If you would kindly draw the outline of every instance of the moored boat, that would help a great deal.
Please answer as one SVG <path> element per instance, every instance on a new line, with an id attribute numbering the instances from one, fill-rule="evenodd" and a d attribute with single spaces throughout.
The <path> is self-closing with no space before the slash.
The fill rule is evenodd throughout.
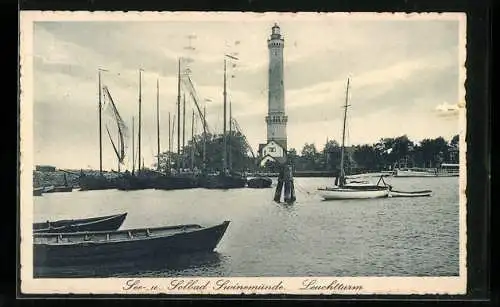
<path id="1" fill-rule="evenodd" d="M 270 188 L 272 184 L 272 179 L 267 177 L 253 177 L 255 178 L 251 178 L 247 179 L 247 187 L 252 188 Z"/>
<path id="2" fill-rule="evenodd" d="M 390 191 L 389 192 L 388 197 L 426 197 L 431 196 L 432 192 L 431 190 L 413 191 L 398 191 L 392 190 Z"/>
<path id="3" fill-rule="evenodd" d="M 101 265 L 105 263 L 117 263 L 130 262 L 135 263 L 142 261 L 160 260 L 170 256 L 198 252 L 210 252 L 214 250 L 224 235 L 230 222 L 226 221 L 215 226 L 205 227 L 196 224 L 134 229 L 114 231 L 88 232 L 60 234 L 33 234 L 34 266 L 66 266 L 91 265 Z"/>
<path id="4" fill-rule="evenodd" d="M 34 188 L 33 192 L 33 196 L 42 196 L 44 191 L 44 188 L 42 187 L 38 187 L 40 188 Z"/>
<path id="5" fill-rule="evenodd" d="M 330 187 L 322 187 L 317 189 L 324 200 L 353 199 L 369 199 L 387 197 L 391 188 L 391 186 L 385 184 L 383 180 L 383 176 L 380 177 L 379 182 L 375 185 L 365 180 L 353 180 L 353 182 L 348 183 L 344 169 L 345 139 L 347 113 L 349 92 L 349 79 L 347 80 L 346 95 L 344 107 L 343 129 L 342 136 L 340 170 L 340 174 L 336 177 L 334 186 Z M 385 185 L 378 185 L 382 181 Z"/>
<path id="6" fill-rule="evenodd" d="M 331 187 L 319 188 L 318 190 L 320 194 L 324 200 L 352 199 L 365 199 L 380 198 L 387 197 L 389 193 L 389 188 L 381 186 L 377 187 L 376 186 L 366 187 L 358 187 L 352 186 L 350 187 Z"/>
<path id="7" fill-rule="evenodd" d="M 221 174 L 217 175 L 210 175 L 200 176 L 198 183 L 200 187 L 208 189 L 229 189 L 244 188 L 247 183 L 246 179 L 241 176 L 229 174 Z"/>
<path id="8" fill-rule="evenodd" d="M 48 193 L 65 192 L 72 192 L 73 188 L 72 186 L 57 186 L 45 192 Z"/>
<path id="9" fill-rule="evenodd" d="M 42 222 L 33 224 L 33 233 L 66 233 L 71 232 L 94 231 L 113 231 L 119 229 L 123 223 L 128 213 L 121 213 L 123 214 L 118 214 L 106 216 L 78 219 L 73 219 Z"/>

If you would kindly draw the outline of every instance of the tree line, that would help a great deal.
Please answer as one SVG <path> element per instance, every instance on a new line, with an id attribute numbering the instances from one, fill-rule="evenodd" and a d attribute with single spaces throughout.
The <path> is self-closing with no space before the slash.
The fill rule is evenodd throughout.
<path id="1" fill-rule="evenodd" d="M 405 135 L 394 138 L 383 138 L 373 144 L 368 144 L 345 147 L 344 166 L 349 173 L 372 171 L 391 170 L 394 166 L 407 167 L 417 167 L 428 168 L 439 167 L 441 163 L 458 163 L 459 136 L 455 135 L 449 142 L 442 137 L 424 139 L 418 142 L 411 140 Z M 196 136 L 184 146 L 179 156 L 176 152 L 167 151 L 160 154 L 160 171 L 169 171 L 169 164 L 173 169 L 194 167 L 200 169 L 205 168 L 212 171 L 223 170 L 223 149 L 224 139 L 222 134 L 207 134 L 204 147 L 204 139 L 202 134 Z M 341 157 L 341 147 L 336 140 L 328 140 L 322 150 L 318 150 L 314 143 L 305 143 L 300 152 L 293 148 L 288 149 L 288 159 L 297 171 L 334 171 L 339 169 Z M 226 159 L 228 167 L 235 171 L 254 171 L 259 170 L 272 171 L 276 169 L 276 163 L 270 162 L 260 168 L 260 157 L 252 155 L 242 135 L 234 131 L 226 137 L 228 152 Z M 203 146 L 205 150 L 205 165 L 203 165 Z M 156 163 L 153 167 L 157 167 Z"/>

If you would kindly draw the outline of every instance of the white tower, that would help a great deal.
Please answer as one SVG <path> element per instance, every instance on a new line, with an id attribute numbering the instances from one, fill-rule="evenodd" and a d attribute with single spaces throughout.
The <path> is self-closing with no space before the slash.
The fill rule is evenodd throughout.
<path id="1" fill-rule="evenodd" d="M 269 59 L 268 96 L 268 114 L 265 119 L 267 124 L 267 142 L 274 141 L 283 147 L 286 153 L 287 147 L 287 140 L 286 127 L 288 118 L 285 114 L 284 96 L 283 67 L 283 56 L 284 40 L 280 32 L 280 28 L 276 23 L 272 28 L 272 32 L 270 38 L 268 39 Z"/>

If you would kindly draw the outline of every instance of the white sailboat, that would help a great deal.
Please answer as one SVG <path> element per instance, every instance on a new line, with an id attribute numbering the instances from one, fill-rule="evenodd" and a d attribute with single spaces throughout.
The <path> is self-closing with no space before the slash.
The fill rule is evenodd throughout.
<path id="1" fill-rule="evenodd" d="M 347 183 L 344 167 L 345 143 L 346 118 L 348 105 L 349 83 L 349 78 L 347 81 L 345 105 L 344 106 L 344 113 L 343 130 L 341 152 L 340 175 L 336 178 L 335 186 L 318 188 L 319 193 L 324 200 L 353 199 L 366 199 L 388 197 L 390 186 L 384 183 L 382 176 L 377 185 L 362 183 L 363 184 L 353 183 Z M 382 181 L 385 185 L 378 185 Z"/>

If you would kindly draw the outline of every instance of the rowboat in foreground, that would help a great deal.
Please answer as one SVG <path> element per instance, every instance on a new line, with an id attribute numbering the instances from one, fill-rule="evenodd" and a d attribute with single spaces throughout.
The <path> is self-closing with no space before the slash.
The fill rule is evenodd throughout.
<path id="1" fill-rule="evenodd" d="M 399 191 L 391 190 L 388 195 L 388 197 L 426 197 L 431 196 L 432 192 L 431 190 L 414 191 L 410 192 L 406 191 Z"/>
<path id="2" fill-rule="evenodd" d="M 111 231 L 71 233 L 61 234 L 33 234 L 34 266 L 67 266 L 90 265 L 101 265 L 105 263 L 136 263 L 146 261 L 163 260 L 171 256 L 199 252 L 212 252 L 223 237 L 230 222 L 226 221 L 221 224 L 209 227 L 204 227 L 194 224 L 172 226 Z"/>
<path id="3" fill-rule="evenodd" d="M 33 224 L 33 233 L 67 233 L 72 232 L 95 231 L 113 231 L 118 229 L 123 223 L 128 213 L 126 213 L 82 219 L 73 219 L 42 222 Z"/>

